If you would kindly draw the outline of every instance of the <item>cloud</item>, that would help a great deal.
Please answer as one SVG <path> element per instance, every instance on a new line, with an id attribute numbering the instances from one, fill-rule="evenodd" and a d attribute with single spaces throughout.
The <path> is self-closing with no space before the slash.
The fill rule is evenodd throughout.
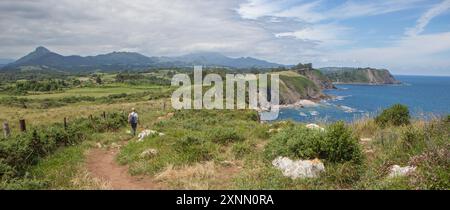
<path id="1" fill-rule="evenodd" d="M 273 1 L 263 0 L 249 0 L 245 3 L 241 4 L 237 11 L 244 19 L 257 19 L 266 16 L 285 17 L 296 18 L 297 20 L 312 23 L 330 20 L 339 20 L 358 17 L 372 16 L 390 13 L 418 7 L 420 3 L 427 1 L 425 0 L 400 0 L 392 1 L 380 0 L 362 1 L 348 0 L 343 3 L 333 7 L 328 6 L 327 1 L 321 0 L 308 1 L 288 0 Z"/>
<path id="2" fill-rule="evenodd" d="M 438 16 L 446 11 L 450 9 L 450 0 L 445 0 L 440 3 L 435 5 L 430 9 L 423 14 L 417 21 L 416 27 L 410 28 L 405 32 L 406 35 L 411 36 L 415 36 L 423 32 L 425 28 L 429 23 L 432 19 Z"/>
<path id="3" fill-rule="evenodd" d="M 436 34 L 436 37 L 422 36 L 418 31 L 416 39 L 405 37 L 392 41 L 389 34 L 385 35 L 387 44 L 376 48 L 369 48 L 366 43 L 356 43 L 363 29 L 355 28 L 347 19 L 356 19 L 419 8 L 430 3 L 425 0 L 348 0 L 339 2 L 323 0 L 189 0 L 77 0 L 0 0 L 0 58 L 17 58 L 31 51 L 37 46 L 43 45 L 54 51 L 67 55 L 77 54 L 84 55 L 93 55 L 115 51 L 133 51 L 152 56 L 170 56 L 202 51 L 216 51 L 232 57 L 250 56 L 287 64 L 294 64 L 300 62 L 310 62 L 344 64 L 370 64 L 376 67 L 385 64 L 399 66 L 411 66 L 413 63 L 447 65 L 446 58 L 442 54 L 447 44 L 438 44 L 436 40 L 447 41 L 447 34 Z M 420 32 L 440 10 L 436 9 L 417 22 Z M 428 49 L 437 44 L 442 50 Z"/>
<path id="4" fill-rule="evenodd" d="M 238 8 L 243 1 L 239 0 L 228 0 L 214 1 L 194 0 L 190 1 L 180 0 L 134 0 L 124 1 L 120 0 L 98 1 L 83 0 L 77 1 L 63 0 L 18 1 L 4 0 L 0 2 L 0 27 L 2 31 L 0 35 L 0 57 L 17 58 L 32 50 L 37 46 L 43 45 L 57 52 L 68 55 L 72 54 L 91 55 L 115 51 L 135 51 L 148 55 L 178 55 L 201 51 L 216 51 L 232 56 L 252 56 L 284 63 L 297 63 L 303 53 L 298 49 L 315 47 L 314 43 L 289 37 L 275 37 L 275 33 L 291 29 L 299 29 L 304 26 L 289 18 L 271 18 L 255 20 L 243 20 L 234 8 Z"/>
<path id="5" fill-rule="evenodd" d="M 320 66 L 341 65 L 350 65 L 362 67 L 372 67 L 387 68 L 398 73 L 405 73 L 428 74 L 432 73 L 435 68 L 442 69 L 448 68 L 450 65 L 450 60 L 446 59 L 447 55 L 450 51 L 450 32 L 441 33 L 424 35 L 419 35 L 411 37 L 405 37 L 391 42 L 389 46 L 383 47 L 363 48 L 329 52 L 322 56 L 327 58 L 327 62 L 321 62 Z"/>

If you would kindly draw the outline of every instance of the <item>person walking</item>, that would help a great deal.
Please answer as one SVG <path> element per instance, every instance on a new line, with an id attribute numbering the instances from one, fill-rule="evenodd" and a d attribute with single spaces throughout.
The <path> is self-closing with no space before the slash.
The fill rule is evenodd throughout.
<path id="1" fill-rule="evenodd" d="M 132 131 L 132 135 L 135 136 L 136 134 L 136 132 L 137 126 L 139 122 L 139 118 L 137 113 L 135 109 L 136 108 L 132 108 L 132 112 L 128 115 L 128 121 L 131 127 Z"/>

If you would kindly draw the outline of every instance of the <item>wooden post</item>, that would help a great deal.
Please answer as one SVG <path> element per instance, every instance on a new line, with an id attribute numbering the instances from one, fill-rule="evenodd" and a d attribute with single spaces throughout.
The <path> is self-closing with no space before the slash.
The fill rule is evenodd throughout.
<path id="1" fill-rule="evenodd" d="M 68 118 L 64 117 L 64 129 L 67 130 L 67 119 Z"/>
<path id="2" fill-rule="evenodd" d="M 90 113 L 89 118 L 92 122 L 93 118 L 92 113 L 91 115 Z"/>
<path id="3" fill-rule="evenodd" d="M 5 121 L 3 124 L 3 129 L 5 138 L 8 138 L 10 135 L 10 130 L 8 122 Z"/>
<path id="4" fill-rule="evenodd" d="M 164 112 L 166 109 L 166 101 L 164 101 L 163 108 Z"/>
<path id="5" fill-rule="evenodd" d="M 104 110 L 103 114 L 103 118 L 106 119 L 106 112 Z"/>
<path id="6" fill-rule="evenodd" d="M 20 119 L 22 120 L 19 120 L 19 125 L 21 133 L 22 132 L 26 132 L 26 123 L 24 119 Z"/>

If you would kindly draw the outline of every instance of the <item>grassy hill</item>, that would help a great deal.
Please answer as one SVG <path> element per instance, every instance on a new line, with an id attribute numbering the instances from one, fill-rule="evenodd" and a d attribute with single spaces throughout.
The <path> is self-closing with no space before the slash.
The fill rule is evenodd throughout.
<path id="1" fill-rule="evenodd" d="M 297 102 L 303 99 L 318 99 L 323 97 L 320 86 L 319 87 L 311 80 L 302 75 L 301 75 L 294 71 L 285 71 L 281 72 L 275 72 L 280 74 L 280 104 L 292 104 Z"/>

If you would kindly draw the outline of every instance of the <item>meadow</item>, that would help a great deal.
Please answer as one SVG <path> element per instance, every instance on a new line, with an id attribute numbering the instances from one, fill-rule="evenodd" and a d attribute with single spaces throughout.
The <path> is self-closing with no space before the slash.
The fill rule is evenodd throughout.
<path id="1" fill-rule="evenodd" d="M 95 80 L 90 77 L 80 79 L 87 84 L 50 92 L 31 92 L 16 96 L 8 92 L 1 92 L 2 97 L 26 98 L 31 105 L 24 107 L 8 104 L 0 104 L 0 120 L 9 122 L 13 136 L 0 139 L 0 189 L 118 189 L 113 181 L 100 177 L 89 165 L 97 157 L 92 157 L 93 151 L 114 152 L 113 167 L 126 168 L 128 175 L 150 181 L 160 189 L 450 189 L 450 118 L 435 118 L 429 121 L 410 119 L 403 108 L 394 108 L 375 119 L 362 119 L 351 123 L 333 122 L 320 123 L 325 132 L 305 128 L 305 124 L 288 121 L 265 123 L 258 122 L 258 112 L 251 110 L 172 110 L 168 96 L 172 89 L 167 85 L 144 81 L 138 84 L 114 81 L 117 75 L 102 74 L 102 84 L 95 84 Z M 310 160 L 318 158 L 325 164 L 326 171 L 316 178 L 294 180 L 283 176 L 282 172 L 274 168 L 271 163 L 274 158 L 282 155 L 290 158 Z M 126 117 L 131 108 L 136 108 L 140 116 L 139 131 L 150 129 L 162 134 L 151 135 L 140 141 L 129 134 Z M 408 176 L 393 178 L 387 176 L 392 165 L 416 166 L 418 171 Z M 39 106 L 46 101 L 57 101 L 68 97 L 86 97 L 94 99 L 67 102 L 52 106 Z M 19 133 L 18 119 L 25 119 L 27 123 L 27 133 Z M 63 129 L 63 117 L 68 119 L 69 128 Z M 156 76 L 167 77 L 167 72 Z M 157 152 L 147 156 L 149 150 Z M 107 118 L 102 117 L 103 112 L 107 113 Z"/>

